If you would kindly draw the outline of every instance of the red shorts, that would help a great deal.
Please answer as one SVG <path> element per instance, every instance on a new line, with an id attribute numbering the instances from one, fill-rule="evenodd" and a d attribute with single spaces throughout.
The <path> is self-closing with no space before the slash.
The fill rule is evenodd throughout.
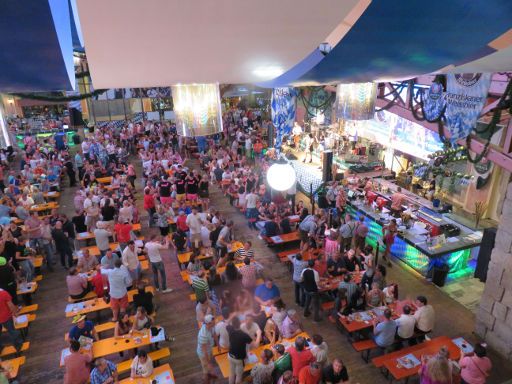
<path id="1" fill-rule="evenodd" d="M 113 298 L 112 297 L 110 302 L 112 310 L 118 310 L 120 309 L 124 311 L 128 306 L 128 297 L 126 294 L 125 296 L 119 299 Z"/>
<path id="2" fill-rule="evenodd" d="M 186 197 L 186 199 L 192 201 L 193 201 L 197 200 L 198 196 L 197 194 L 188 194 L 187 192 Z"/>
<path id="3" fill-rule="evenodd" d="M 161 195 L 160 199 L 161 203 L 167 205 L 169 205 L 169 207 L 172 203 L 172 199 L 173 201 L 172 197 L 162 197 Z"/>

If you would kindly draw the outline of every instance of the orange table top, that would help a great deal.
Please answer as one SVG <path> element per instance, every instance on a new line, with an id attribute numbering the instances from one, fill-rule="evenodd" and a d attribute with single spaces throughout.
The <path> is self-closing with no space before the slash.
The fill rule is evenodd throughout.
<path id="1" fill-rule="evenodd" d="M 58 209 L 60 207 L 58 203 L 54 202 L 48 202 L 50 203 L 35 205 L 31 206 L 29 210 L 32 212 L 37 212 L 54 209 Z"/>
<path id="2" fill-rule="evenodd" d="M 161 377 L 169 382 L 170 378 L 172 381 L 170 382 L 175 382 L 173 372 L 169 364 L 165 364 L 154 368 L 152 375 L 146 378 L 136 378 L 138 379 L 127 378 L 120 381 L 119 384 L 151 384 L 152 381 Z"/>
<path id="3" fill-rule="evenodd" d="M 412 353 L 420 362 L 423 355 L 435 355 L 439 350 L 443 346 L 447 347 L 450 355 L 450 359 L 457 360 L 460 358 L 460 348 L 452 342 L 451 338 L 445 337 L 439 337 L 428 341 L 426 341 L 420 344 L 422 347 L 418 349 L 415 348 L 416 346 L 405 348 L 399 351 L 401 354 L 392 353 L 387 360 L 384 360 L 382 366 L 386 367 L 391 374 L 397 381 L 417 374 L 420 366 L 418 366 L 411 368 L 406 368 L 397 363 L 397 359 Z"/>
<path id="4" fill-rule="evenodd" d="M 95 179 L 100 183 L 105 184 L 110 184 L 112 182 L 113 178 L 112 176 L 107 176 L 109 177 L 103 177 Z"/>
<path id="5" fill-rule="evenodd" d="M 118 338 L 112 337 L 93 342 L 92 349 L 93 358 L 97 358 L 121 352 L 141 347 L 146 346 L 151 344 L 150 332 L 149 328 L 136 333 L 131 336 L 123 338 Z"/>
<path id="6" fill-rule="evenodd" d="M 17 376 L 19 372 L 19 367 L 25 363 L 25 358 L 26 357 L 23 356 L 9 360 L 1 361 L 0 364 L 5 371 L 8 372 L 10 377 L 13 378 L 17 377 Z"/>
<path id="7" fill-rule="evenodd" d="M 214 357 L 219 367 L 224 378 L 230 377 L 229 376 L 230 369 L 229 368 L 228 353 L 218 355 Z M 306 332 L 303 332 L 290 339 L 283 339 L 277 342 L 283 344 L 286 348 L 294 342 L 297 337 L 301 336 L 305 338 L 310 338 Z M 249 351 L 249 353 L 254 355 L 258 358 L 258 362 L 262 351 L 265 349 L 271 349 L 272 345 L 268 343 L 267 345 L 263 345 Z M 250 371 L 254 365 L 254 363 L 246 363 L 244 366 L 244 371 Z"/>
<path id="8" fill-rule="evenodd" d="M 373 327 L 373 323 L 367 320 L 357 319 L 359 318 L 358 311 L 349 317 L 345 316 L 340 316 L 339 319 L 344 328 L 350 333 L 359 331 L 368 328 Z M 397 302 L 387 305 L 387 307 L 391 309 L 393 313 L 393 318 L 396 319 L 401 315 L 404 302 L 397 301 Z M 375 314 L 370 308 L 370 310 L 359 312 L 359 313 L 366 312 L 372 312 L 372 317 L 376 317 L 380 322 L 383 319 L 380 317 L 375 315 Z M 411 309 L 415 310 L 415 306 Z"/>
<path id="9" fill-rule="evenodd" d="M 322 278 L 320 280 L 320 291 L 325 292 L 325 291 L 336 290 L 338 287 L 340 282 L 343 281 L 343 276 L 332 276 L 334 277 Z M 352 280 L 350 280 L 358 285 L 361 281 L 364 271 L 359 271 L 361 272 L 351 272 Z"/>

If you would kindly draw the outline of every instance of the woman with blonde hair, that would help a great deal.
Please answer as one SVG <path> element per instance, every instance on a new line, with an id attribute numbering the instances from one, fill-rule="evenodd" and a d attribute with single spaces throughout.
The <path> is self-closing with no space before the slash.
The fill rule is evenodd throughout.
<path id="1" fill-rule="evenodd" d="M 419 372 L 420 376 L 420 384 L 452 384 L 452 366 L 448 358 L 448 351 L 446 347 L 441 347 L 441 348 L 438 354 L 429 358 L 423 355 L 422 360 L 421 367 Z"/>

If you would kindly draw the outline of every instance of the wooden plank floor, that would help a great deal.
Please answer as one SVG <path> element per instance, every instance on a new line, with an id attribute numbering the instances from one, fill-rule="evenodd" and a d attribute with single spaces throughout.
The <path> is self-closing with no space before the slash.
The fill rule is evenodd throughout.
<path id="1" fill-rule="evenodd" d="M 59 267 L 51 274 L 42 269 L 45 276 L 33 301 L 39 304 L 38 317 L 31 327 L 29 337 L 32 346 L 27 354 L 27 362 L 21 369 L 20 383 L 42 383 L 49 384 L 62 382 L 63 372 L 58 363 L 60 351 L 64 346 L 63 333 L 70 328 L 70 321 L 64 317 L 64 309 L 66 305 L 65 271 Z M 170 360 L 178 384 L 201 384 L 201 373 L 199 361 L 196 355 L 197 328 L 195 320 L 194 304 L 188 299 L 190 288 L 181 280 L 175 256 L 167 252 L 163 255 L 168 277 L 168 285 L 176 291 L 165 295 L 157 294 L 156 302 L 159 306 L 157 322 L 165 327 L 169 334 L 177 338 L 170 346 L 172 352 Z M 476 340 L 473 334 L 474 315 L 434 286 L 415 276 L 401 266 L 396 264 L 389 272 L 388 281 L 395 281 L 399 283 L 401 296 L 425 294 L 435 307 L 437 315 L 434 335 L 462 336 L 471 341 Z M 283 299 L 289 307 L 294 307 L 293 289 L 290 272 L 279 261 L 275 255 L 275 251 L 268 248 L 258 238 L 258 233 L 248 228 L 245 218 L 234 208 L 229 205 L 228 199 L 224 197 L 216 187 L 211 187 L 211 195 L 212 205 L 235 222 L 235 235 L 238 240 L 252 240 L 257 260 L 265 266 L 265 274 L 274 278 L 281 290 Z M 383 384 L 388 382 L 373 366 L 365 364 L 358 354 L 354 352 L 344 336 L 337 331 L 334 325 L 325 320 L 317 325 L 308 319 L 304 319 L 305 330 L 310 334 L 320 333 L 328 343 L 330 358 L 341 357 L 347 366 L 353 383 L 362 383 Z M 512 377 L 512 368 L 492 353 L 494 368 L 488 383 L 501 383 Z M 61 210 L 71 215 L 73 210 L 72 203 L 73 190 L 66 189 L 61 196 Z M 147 223 L 143 221 L 144 234 L 150 233 Z M 228 382 L 219 379 L 217 383 Z M 142 195 L 139 191 L 139 201 Z"/>

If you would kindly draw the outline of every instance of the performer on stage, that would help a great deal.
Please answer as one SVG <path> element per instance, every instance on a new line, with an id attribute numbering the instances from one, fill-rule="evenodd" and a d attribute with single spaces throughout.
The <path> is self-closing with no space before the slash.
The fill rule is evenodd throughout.
<path id="1" fill-rule="evenodd" d="M 305 141 L 305 147 L 306 145 L 305 152 L 305 157 L 303 161 L 303 163 L 305 163 L 309 153 L 310 158 L 309 163 L 313 162 L 312 161 L 312 155 L 314 147 L 314 139 L 313 134 L 310 133 L 310 134 L 306 136 Z"/>
<path id="2" fill-rule="evenodd" d="M 294 122 L 294 126 L 292 130 L 294 144 L 296 149 L 300 148 L 299 147 L 299 144 L 300 138 L 303 132 L 303 131 L 302 127 L 297 123 L 299 122 Z"/>

